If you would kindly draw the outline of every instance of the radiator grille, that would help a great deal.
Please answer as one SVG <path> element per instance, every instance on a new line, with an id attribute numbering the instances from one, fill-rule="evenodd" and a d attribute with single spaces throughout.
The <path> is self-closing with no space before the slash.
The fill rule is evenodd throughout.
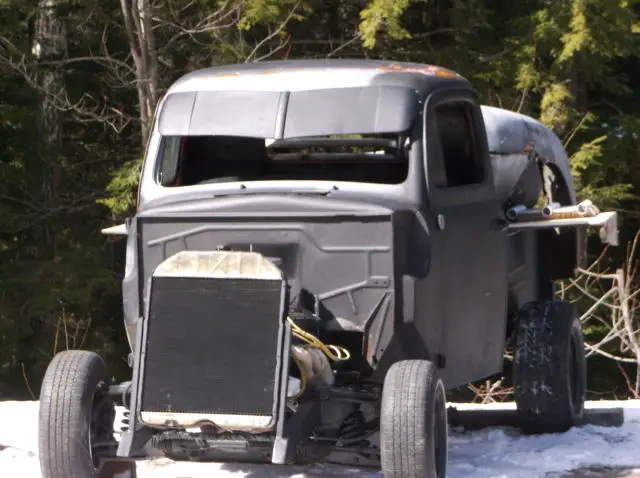
<path id="1" fill-rule="evenodd" d="M 141 410 L 151 412 L 194 413 L 252 415 L 272 415 L 273 411 L 282 284 L 281 280 L 224 279 L 168 277 L 154 277 L 152 281 L 142 385 Z"/>

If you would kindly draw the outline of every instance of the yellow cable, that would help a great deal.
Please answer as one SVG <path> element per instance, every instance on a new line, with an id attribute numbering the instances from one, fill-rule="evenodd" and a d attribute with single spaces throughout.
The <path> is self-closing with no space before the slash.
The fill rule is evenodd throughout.
<path id="1" fill-rule="evenodd" d="M 286 318 L 291 325 L 293 334 L 310 345 L 323 351 L 328 358 L 333 361 L 344 361 L 349 360 L 351 356 L 349 351 L 346 348 L 334 345 L 326 345 L 315 336 L 307 332 L 300 327 L 289 317 Z"/>
<path id="2" fill-rule="evenodd" d="M 289 317 L 286 317 L 292 328 L 292 333 L 297 337 L 306 342 L 311 346 L 320 349 L 331 361 L 346 361 L 351 357 L 350 353 L 346 348 L 334 345 L 326 345 L 315 336 L 307 332 L 300 327 Z M 296 364 L 300 372 L 301 380 L 301 388 L 298 393 L 288 398 L 291 399 L 296 399 L 302 395 L 306 388 L 308 380 L 305 370 L 304 365 L 299 362 L 301 361 L 292 354 L 292 358 Z"/>

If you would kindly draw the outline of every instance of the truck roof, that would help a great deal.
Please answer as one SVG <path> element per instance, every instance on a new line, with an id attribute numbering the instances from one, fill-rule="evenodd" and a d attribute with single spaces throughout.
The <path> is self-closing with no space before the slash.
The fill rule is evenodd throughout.
<path id="1" fill-rule="evenodd" d="M 432 89 L 453 86 L 471 88 L 470 83 L 456 72 L 437 66 L 412 63 L 399 63 L 377 60 L 288 60 L 227 65 L 198 70 L 182 77 L 175 82 L 164 97 L 158 119 L 159 130 L 162 135 L 206 135 L 214 131 L 220 135 L 260 137 L 279 139 L 301 136 L 318 136 L 336 134 L 359 134 L 400 133 L 410 128 L 419 115 L 423 99 Z"/>
<path id="2" fill-rule="evenodd" d="M 246 90 L 257 91 L 301 91 L 319 89 L 376 86 L 401 86 L 413 88 L 422 95 L 434 87 L 440 85 L 444 86 L 454 84 L 469 87 L 470 83 L 458 73 L 443 67 L 417 63 L 356 59 L 330 59 L 320 60 L 309 59 L 305 60 L 293 60 L 271 61 L 225 65 L 201 69 L 187 74 L 178 79 L 171 87 L 167 93 L 194 91 Z"/>

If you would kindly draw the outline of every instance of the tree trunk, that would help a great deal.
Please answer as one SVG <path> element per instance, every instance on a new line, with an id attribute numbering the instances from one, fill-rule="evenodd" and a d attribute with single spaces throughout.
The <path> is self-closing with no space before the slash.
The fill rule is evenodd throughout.
<path id="1" fill-rule="evenodd" d="M 39 256 L 32 265 L 38 274 L 41 265 L 57 259 L 57 238 L 59 219 L 56 215 L 60 195 L 61 149 L 63 122 L 63 113 L 56 104 L 66 97 L 66 89 L 64 69 L 57 61 L 65 59 L 67 50 L 67 37 L 66 19 L 60 15 L 61 5 L 60 0 L 38 0 L 36 14 L 33 26 L 32 54 L 36 73 L 32 82 L 39 95 L 39 108 L 37 116 L 37 132 L 34 147 L 35 154 L 29 156 L 25 164 L 29 180 L 28 193 L 38 200 L 39 216 L 30 228 L 31 240 Z M 51 308 L 41 315 L 29 317 L 32 333 L 21 341 L 16 353 L 16 362 L 31 372 L 38 360 L 32 352 L 44 343 L 49 344 L 51 330 L 48 326 L 56 323 L 57 310 Z M 25 290 L 26 300 L 31 300 L 37 289 Z M 30 374 L 28 379 L 39 382 L 41 378 Z M 48 280 L 40 275 L 40 281 Z"/>
<path id="2" fill-rule="evenodd" d="M 136 85 L 138 96 L 139 111 L 141 127 L 141 146 L 145 148 L 150 132 L 151 124 L 158 99 L 158 86 L 157 55 L 155 34 L 153 30 L 152 11 L 150 0 L 120 0 L 121 7 L 130 50 L 133 58 L 136 75 Z"/>
<path id="3" fill-rule="evenodd" d="M 59 14 L 60 5 L 58 0 L 40 0 L 34 27 L 34 40 L 32 51 L 38 64 L 37 83 L 40 93 L 39 130 L 38 161 L 37 172 L 34 176 L 39 182 L 43 214 L 47 214 L 50 210 L 56 208 L 60 169 L 60 150 L 62 134 L 62 114 L 55 104 L 54 98 L 64 98 L 65 80 L 62 67 L 51 63 L 61 59 L 65 56 L 67 45 L 67 31 L 65 21 Z M 42 227 L 44 245 L 51 258 L 56 255 L 55 234 L 50 225 L 51 221 L 45 220 Z"/>

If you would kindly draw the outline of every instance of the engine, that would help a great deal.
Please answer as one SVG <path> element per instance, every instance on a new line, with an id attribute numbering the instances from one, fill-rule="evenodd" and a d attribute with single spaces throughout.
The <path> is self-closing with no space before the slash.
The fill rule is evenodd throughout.
<path id="1" fill-rule="evenodd" d="M 292 368 L 289 380 L 288 398 L 293 400 L 299 398 L 308 386 L 333 386 L 337 379 L 331 364 L 344 361 L 351 359 L 350 351 L 343 346 L 329 345 L 322 342 L 318 337 L 320 331 L 319 322 L 319 304 L 317 298 L 304 290 L 299 292 L 294 302 L 290 307 L 287 319 L 291 327 L 293 342 L 291 349 L 291 364 Z M 316 336 L 310 331 L 316 332 Z"/>
<path id="2" fill-rule="evenodd" d="M 302 394 L 303 390 L 302 385 L 308 383 L 318 383 L 324 385 L 333 385 L 334 381 L 334 377 L 329 360 L 321 350 L 312 347 L 296 345 L 292 347 L 291 354 L 293 360 L 297 366 L 301 377 L 299 378 L 292 376 L 289 377 L 289 383 L 288 398 L 296 398 Z"/>

